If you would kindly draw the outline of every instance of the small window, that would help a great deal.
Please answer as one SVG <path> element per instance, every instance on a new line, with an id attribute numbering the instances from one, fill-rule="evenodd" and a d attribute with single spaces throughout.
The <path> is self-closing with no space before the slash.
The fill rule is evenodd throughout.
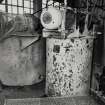
<path id="1" fill-rule="evenodd" d="M 26 13 L 33 14 L 33 0 L 4 0 L 0 5 L 0 10 L 5 12 L 15 14 L 13 15 Z"/>
<path id="2" fill-rule="evenodd" d="M 13 13 L 12 8 L 11 6 L 8 6 L 8 13 Z"/>
<path id="3" fill-rule="evenodd" d="M 17 7 L 16 6 L 12 6 L 12 8 L 13 14 L 17 14 Z"/>
<path id="4" fill-rule="evenodd" d="M 0 9 L 1 11 L 5 11 L 5 5 L 0 5 Z"/>
<path id="5" fill-rule="evenodd" d="M 23 0 L 18 0 L 18 6 L 23 6 Z"/>
<path id="6" fill-rule="evenodd" d="M 12 0 L 8 0 L 8 4 L 12 4 Z M 14 0 L 14 1 L 15 1 L 16 0 Z"/>
<path id="7" fill-rule="evenodd" d="M 17 1 L 19 0 L 10 0 L 13 2 L 10 4 L 15 5 L 17 6 Z"/>
<path id="8" fill-rule="evenodd" d="M 30 4 L 30 1 L 26 0 L 24 0 L 24 7 L 25 7 L 29 8 Z"/>
<path id="9" fill-rule="evenodd" d="M 21 7 L 19 7 L 19 14 L 23 14 L 23 8 Z"/>

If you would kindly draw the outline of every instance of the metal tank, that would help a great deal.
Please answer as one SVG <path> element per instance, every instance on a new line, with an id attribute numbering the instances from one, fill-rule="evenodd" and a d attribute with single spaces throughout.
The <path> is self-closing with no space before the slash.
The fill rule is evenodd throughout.
<path id="1" fill-rule="evenodd" d="M 4 85 L 13 86 L 18 86 L 31 85 L 37 83 L 41 81 L 45 78 L 45 40 L 43 39 L 41 39 L 33 43 L 29 46 L 23 50 L 21 50 L 22 46 L 22 43 L 28 42 L 28 41 L 33 39 L 28 38 L 26 41 L 24 37 L 23 39 L 20 37 L 12 37 L 5 40 L 1 43 L 0 44 L 0 80 Z"/>
<path id="2" fill-rule="evenodd" d="M 51 38 L 47 38 L 46 41 L 46 94 L 49 96 L 81 96 L 88 95 L 89 93 L 90 83 L 91 65 L 92 58 L 93 42 L 93 38 L 84 37 L 80 38 L 78 37 L 76 38 L 63 39 Z"/>
<path id="3" fill-rule="evenodd" d="M 12 18 L 9 16 L 8 15 L 8 20 L 6 19 L 7 15 L 3 13 L 0 13 L 1 18 L 0 19 L 0 59 L 0 80 L 2 84 L 10 86 L 18 86 L 31 85 L 37 83 L 41 81 L 45 78 L 45 40 L 41 38 L 40 39 L 40 34 L 35 30 L 38 28 L 38 24 L 39 24 L 36 18 L 37 17 L 32 17 L 32 16 L 27 14 L 23 15 L 19 15 L 14 18 Z M 33 24 L 35 23 L 35 25 Z M 33 26 L 34 25 L 34 28 Z"/>

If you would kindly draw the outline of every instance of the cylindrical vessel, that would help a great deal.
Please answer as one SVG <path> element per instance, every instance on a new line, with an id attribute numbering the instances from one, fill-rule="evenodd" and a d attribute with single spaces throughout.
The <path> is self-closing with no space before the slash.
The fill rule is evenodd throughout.
<path id="1" fill-rule="evenodd" d="M 9 38 L 0 43 L 0 80 L 4 85 L 13 86 L 18 86 L 31 85 L 37 83 L 41 81 L 45 78 L 45 40 L 43 39 L 41 39 L 32 44 L 23 50 L 21 50 L 22 46 L 22 43 L 26 43 L 24 38 L 22 40 L 21 37 L 12 37 L 10 38 Z M 29 39 L 26 40 L 26 41 L 30 40 L 31 41 L 30 37 Z"/>
<path id="2" fill-rule="evenodd" d="M 49 96 L 85 96 L 89 94 L 90 82 L 91 65 L 92 57 L 93 42 L 93 38 L 79 38 L 65 39 L 61 39 L 47 38 L 46 45 L 46 54 L 47 58 L 46 65 L 46 94 Z"/>

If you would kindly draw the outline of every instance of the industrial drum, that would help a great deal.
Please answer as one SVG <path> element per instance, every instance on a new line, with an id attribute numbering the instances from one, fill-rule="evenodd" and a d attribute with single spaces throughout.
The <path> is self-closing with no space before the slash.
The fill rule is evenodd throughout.
<path id="1" fill-rule="evenodd" d="M 20 39 L 22 38 L 12 37 L 7 39 L 1 43 L 0 44 L 0 80 L 4 85 L 13 86 L 18 86 L 31 85 L 37 83 L 41 81 L 45 78 L 45 46 L 45 40 L 43 39 L 39 40 L 36 42 L 32 44 L 32 45 L 21 51 L 21 44 L 23 40 Z"/>
<path id="2" fill-rule="evenodd" d="M 92 58 L 93 40 L 93 38 L 81 38 L 77 37 L 79 38 L 60 39 L 52 38 L 47 38 L 46 45 L 46 82 L 46 94 L 49 96 L 84 96 L 89 95 L 90 85 L 91 64 Z"/>
<path id="3" fill-rule="evenodd" d="M 0 80 L 2 84 L 10 86 L 18 86 L 31 85 L 37 83 L 41 81 L 45 78 L 45 40 L 36 36 L 32 35 L 31 33 L 33 30 L 33 21 L 30 15 L 19 15 L 9 21 L 8 22 L 8 23 L 2 22 L 5 20 L 1 17 L 0 16 L 0 20 L 3 20 L 3 21 L 0 21 L 0 24 L 3 23 L 1 26 L 0 27 L 1 30 L 5 25 L 6 29 L 4 30 L 8 31 L 6 33 L 4 32 L 0 33 L 0 71 Z M 16 32 L 20 33 L 18 35 L 17 37 L 17 33 L 15 36 L 11 36 L 11 32 L 12 34 Z M 4 40 L 2 37 L 2 36 L 5 36 Z M 10 26 L 9 28 L 8 30 L 8 26 Z M 35 40 L 38 39 L 37 41 Z M 3 40 L 1 40 L 2 38 Z M 13 31 L 10 31 L 11 30 Z"/>

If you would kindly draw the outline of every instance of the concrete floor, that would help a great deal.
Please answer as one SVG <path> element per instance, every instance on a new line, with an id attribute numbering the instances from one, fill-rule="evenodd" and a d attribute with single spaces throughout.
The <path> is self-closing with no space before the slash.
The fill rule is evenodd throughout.
<path id="1" fill-rule="evenodd" d="M 3 86 L 2 92 L 1 90 L 0 93 L 0 105 L 3 105 L 4 100 L 7 99 L 15 99 L 19 98 L 17 99 L 26 98 L 36 98 L 43 97 L 45 94 L 45 81 L 41 81 L 43 82 L 30 86 L 18 87 L 13 87 Z"/>
<path id="2" fill-rule="evenodd" d="M 101 103 L 100 104 L 98 100 L 98 102 L 94 100 L 94 98 L 90 96 L 80 96 L 82 97 L 79 96 L 77 97 L 60 97 L 54 98 L 56 97 L 52 98 L 54 97 L 44 98 L 33 98 L 29 99 L 31 98 L 27 99 L 21 99 L 15 100 L 17 99 L 13 100 L 15 99 L 8 99 L 5 101 L 5 105 L 105 105 Z"/>
<path id="3" fill-rule="evenodd" d="M 32 86 L 18 87 L 4 87 L 2 91 L 0 93 L 0 105 L 4 105 L 4 100 L 9 99 L 15 99 L 19 98 L 17 99 L 32 98 L 41 98 L 40 101 L 40 105 L 58 105 L 58 104 L 61 105 L 105 105 L 102 103 L 100 103 L 100 101 L 93 100 L 95 99 L 89 96 L 90 97 L 80 97 L 70 98 L 65 100 L 64 98 L 62 99 L 51 99 L 51 101 L 48 101 L 47 97 L 46 99 L 45 96 L 45 81 L 42 82 L 37 84 L 36 84 Z M 33 105 L 37 105 L 34 103 L 30 104 Z M 56 102 L 57 104 L 55 104 Z M 7 105 L 9 105 L 8 103 Z"/>

